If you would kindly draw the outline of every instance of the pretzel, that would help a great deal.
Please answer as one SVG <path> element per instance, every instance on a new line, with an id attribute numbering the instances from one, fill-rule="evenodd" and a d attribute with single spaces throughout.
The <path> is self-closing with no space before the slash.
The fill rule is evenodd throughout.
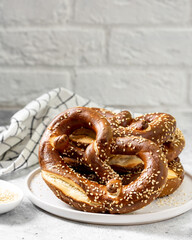
<path id="1" fill-rule="evenodd" d="M 98 112 L 107 119 L 113 129 L 113 136 L 116 137 L 121 137 L 129 135 L 141 136 L 145 138 L 149 139 L 160 145 L 161 145 L 166 142 L 170 141 L 170 140 L 174 133 L 176 129 L 176 121 L 174 117 L 168 114 L 162 113 L 152 113 L 143 115 L 138 117 L 134 119 L 131 118 L 131 114 L 127 111 L 123 111 L 118 114 L 115 114 L 108 110 L 96 108 L 91 108 L 94 110 Z"/>
<path id="2" fill-rule="evenodd" d="M 171 138 L 161 146 L 160 147 L 168 161 L 168 176 L 166 184 L 163 190 L 159 196 L 159 197 L 163 197 L 171 194 L 177 190 L 181 184 L 184 178 L 184 170 L 182 165 L 180 162 L 179 155 L 183 149 L 185 145 L 185 140 L 183 135 L 181 131 L 177 128 Z M 120 173 L 127 173 L 122 175 L 121 175 L 124 184 L 127 184 L 137 179 L 137 178 L 140 174 L 143 168 L 143 164 L 142 161 L 135 156 L 131 156 L 130 160 L 127 158 L 123 159 L 126 161 L 121 161 L 121 157 L 117 156 L 116 158 L 112 158 L 108 161 L 109 165 Z"/>
<path id="3" fill-rule="evenodd" d="M 124 128 L 125 127 L 119 127 L 115 129 L 113 133 L 114 137 L 131 135 L 140 136 L 149 139 L 158 144 L 162 144 L 170 139 L 174 132 L 175 132 L 176 126 L 176 121 L 171 115 L 163 113 L 149 113 L 151 114 L 146 114 L 133 119 L 130 125 Z"/>
<path id="4" fill-rule="evenodd" d="M 114 182 L 119 185 L 120 181 L 119 176 L 105 161 L 107 159 L 110 152 L 110 144 L 112 139 L 112 135 L 111 128 L 108 122 L 105 118 L 102 118 L 100 114 L 93 110 L 89 108 L 83 107 L 78 107 L 74 108 L 71 108 L 57 116 L 53 121 L 48 128 L 47 133 L 49 136 L 49 141 L 51 145 L 53 150 L 59 151 L 60 153 L 69 157 L 74 157 L 90 167 L 98 176 L 102 178 L 103 183 L 106 183 L 108 191 L 114 192 L 118 190 Z M 96 135 L 96 139 L 90 144 L 88 146 L 85 151 L 77 147 L 72 145 L 69 140 L 69 136 L 72 132 L 81 127 L 89 128 L 95 131 Z M 115 179 L 111 183 L 110 179 Z M 44 137 L 46 140 L 46 133 Z"/>
<path id="5" fill-rule="evenodd" d="M 165 155 L 169 162 L 173 161 L 176 157 L 177 158 L 184 148 L 185 146 L 185 140 L 183 135 L 180 129 L 177 128 L 174 133 L 169 140 L 170 141 L 165 142 L 161 147 Z"/>
<path id="6" fill-rule="evenodd" d="M 167 180 L 165 186 L 162 191 L 158 197 L 160 198 L 161 197 L 167 196 L 171 194 L 177 190 L 181 184 L 184 178 L 184 170 L 179 158 L 177 156 L 177 158 L 170 162 L 169 161 L 168 168 L 168 173 Z M 140 168 L 140 169 L 132 171 L 129 171 L 128 173 L 121 175 L 123 183 L 124 184 L 130 184 L 131 182 L 136 180 L 140 175 L 142 171 L 142 168 Z"/>
<path id="7" fill-rule="evenodd" d="M 171 194 L 177 190 L 181 184 L 184 178 L 184 170 L 182 164 L 181 165 L 180 160 L 178 156 L 177 158 L 170 162 L 169 161 L 168 168 L 169 166 L 167 181 L 165 187 L 164 186 L 163 190 L 159 196 L 159 197 L 163 197 Z"/>
<path id="8" fill-rule="evenodd" d="M 184 178 L 184 170 L 179 158 L 178 156 L 177 158 L 169 162 L 168 167 L 168 173 L 167 180 L 165 186 L 162 191 L 158 197 L 159 198 L 170 195 L 171 194 L 175 192 L 180 186 Z M 123 171 L 115 165 L 111 167 L 115 169 L 116 169 L 121 172 L 121 176 L 123 185 L 127 185 L 136 180 L 140 175 L 143 170 L 143 165 L 137 168 L 133 168 L 128 170 L 127 169 Z M 92 172 L 85 168 L 82 169 L 85 170 L 81 173 L 87 178 L 91 180 L 99 182 L 99 180 L 96 175 Z M 134 156 L 130 156 L 131 158 Z"/>
<path id="9" fill-rule="evenodd" d="M 170 162 L 177 158 L 184 148 L 185 144 L 185 140 L 183 135 L 180 129 L 176 128 L 175 132 L 173 134 L 169 139 L 170 140 L 164 143 L 165 144 L 160 145 L 160 149 L 162 150 L 165 155 L 165 156 L 169 163 Z M 129 158 L 126 156 L 111 156 L 108 162 L 109 165 L 114 169 L 121 173 L 124 172 L 131 171 L 131 172 L 135 171 L 140 168 L 143 164 L 142 161 L 135 156 L 130 156 Z"/>
<path id="10" fill-rule="evenodd" d="M 112 133 L 110 125 L 106 119 L 102 118 L 100 114 L 93 110 L 82 107 L 69 109 L 55 118 L 46 130 L 40 142 L 39 153 L 39 161 L 41 168 L 42 177 L 58 198 L 80 210 L 92 212 L 121 213 L 128 213 L 147 205 L 159 195 L 163 188 L 166 182 L 168 168 L 167 163 L 158 146 L 151 141 L 137 136 L 120 137 L 112 140 Z M 135 155 L 140 157 L 144 163 L 144 169 L 137 180 L 128 185 L 122 185 L 122 179 L 106 162 L 110 154 Z M 94 130 L 96 134 L 96 139 L 83 150 L 71 144 L 69 136 L 72 132 L 82 127 Z M 102 184 L 88 179 L 84 176 L 74 170 L 67 162 L 72 158 L 78 162 L 81 162 L 89 167 L 91 171 L 94 171 Z"/>
<path id="11" fill-rule="evenodd" d="M 111 154 L 107 162 L 113 169 L 119 173 L 126 173 L 127 171 L 131 171 L 131 172 L 135 171 L 140 168 L 143 164 L 143 162 L 136 156 L 114 155 Z M 169 141 L 165 142 L 161 145 L 160 146 L 161 150 L 164 152 L 165 156 L 169 162 L 173 161 L 176 157 L 177 158 L 182 151 L 185 145 L 185 140 L 183 135 L 181 131 L 177 128 L 173 134 L 169 139 Z M 95 138 L 95 134 L 92 130 L 88 129 L 80 128 L 82 129 L 79 129 L 74 133 L 70 136 L 70 139 L 77 144 L 79 144 L 82 146 L 86 146 L 92 142 L 93 142 Z"/>
<path id="12" fill-rule="evenodd" d="M 117 128 L 121 126 L 122 127 L 126 127 L 131 123 L 132 119 L 131 113 L 130 112 L 125 110 L 120 112 L 121 113 L 115 113 L 111 111 L 107 110 L 103 108 L 91 108 L 94 110 L 99 113 L 107 119 L 110 124 L 112 128 Z"/>
<path id="13" fill-rule="evenodd" d="M 170 137 L 168 141 L 159 146 L 164 153 L 169 163 L 168 179 L 166 183 L 166 186 L 160 195 L 160 197 L 168 195 L 174 192 L 181 184 L 184 177 L 184 171 L 182 166 L 180 162 L 179 163 L 174 159 L 178 159 L 178 155 L 180 154 L 183 149 L 185 145 L 185 140 L 183 135 L 181 131 L 177 127 L 175 131 Z M 139 176 L 141 171 L 143 168 L 143 163 L 141 159 L 136 156 L 116 155 L 111 155 L 107 163 L 116 171 L 121 174 L 124 173 L 126 174 L 121 175 L 124 184 L 129 183 L 134 180 Z M 88 144 L 93 141 L 94 135 L 90 132 L 86 132 L 87 141 L 86 144 Z M 78 140 L 82 140 L 79 134 Z M 136 126 L 140 128 L 141 124 Z M 172 166 L 174 166 L 174 170 L 172 170 Z M 81 129 L 81 130 L 83 133 L 83 129 Z M 92 175 L 93 178 L 93 172 Z M 138 121 L 137 122 L 138 125 Z"/>
<path id="14" fill-rule="evenodd" d="M 120 173 L 130 171 L 138 170 L 143 164 L 142 160 L 136 156 L 132 155 L 117 155 L 110 154 L 109 158 L 107 160 L 107 164 L 111 166 L 114 170 Z M 90 144 L 95 140 L 95 133 L 90 129 L 80 128 L 75 131 L 69 136 L 70 140 L 78 146 L 85 147 L 86 147 Z M 71 158 L 69 159 L 68 160 L 68 164 L 69 164 L 74 167 L 75 166 L 77 166 L 82 163 Z M 85 165 L 83 166 L 86 166 L 86 162 Z"/>
<path id="15" fill-rule="evenodd" d="M 140 136 L 151 140 L 159 144 L 163 144 L 165 142 L 169 140 L 169 139 L 175 131 L 176 127 L 176 121 L 174 117 L 168 114 L 164 113 L 153 113 L 147 114 L 137 117 L 133 120 L 129 111 L 123 111 L 117 114 L 115 114 L 112 112 L 108 110 L 100 108 L 93 108 L 94 110 L 98 112 L 105 117 L 106 117 L 110 124 L 113 129 L 113 133 L 114 137 L 131 135 Z"/>

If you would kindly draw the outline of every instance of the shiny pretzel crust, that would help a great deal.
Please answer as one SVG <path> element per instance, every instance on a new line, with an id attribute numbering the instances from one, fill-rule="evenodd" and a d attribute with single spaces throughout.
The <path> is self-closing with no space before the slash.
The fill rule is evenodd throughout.
<path id="1" fill-rule="evenodd" d="M 166 182 L 168 170 L 167 163 L 163 153 L 155 143 L 147 139 L 141 137 L 135 136 L 119 137 L 113 140 L 108 122 L 98 114 L 87 108 L 77 108 L 69 109 L 54 119 L 45 132 L 40 142 L 39 155 L 39 160 L 42 171 L 42 177 L 48 185 L 59 198 L 79 210 L 94 212 L 117 213 L 126 213 L 131 212 L 147 205 L 152 201 L 159 196 Z M 90 163 L 90 167 L 105 184 L 101 184 L 90 180 L 78 173 L 65 162 L 65 157 L 62 156 L 62 147 L 67 148 L 64 154 L 69 154 L 71 147 L 69 144 L 69 135 L 81 126 L 88 128 L 92 128 L 96 133 L 96 139 L 93 143 L 89 145 L 83 153 L 76 149 L 75 155 L 81 157 L 81 161 Z M 130 184 L 126 185 L 121 185 L 121 177 L 105 163 L 110 153 L 113 155 L 137 155 L 144 163 L 144 169 L 138 178 Z"/>

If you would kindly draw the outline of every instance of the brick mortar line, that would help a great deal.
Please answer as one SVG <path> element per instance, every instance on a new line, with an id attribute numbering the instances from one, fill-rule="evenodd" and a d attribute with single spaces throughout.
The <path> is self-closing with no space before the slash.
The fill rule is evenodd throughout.
<path id="1" fill-rule="evenodd" d="M 190 79 L 191 81 L 190 77 L 191 79 L 191 75 L 188 71 L 186 79 L 187 82 L 186 85 L 187 90 L 186 88 L 187 97 L 186 95 L 186 100 L 189 106 L 192 106 L 192 104 L 190 100 L 190 95 L 191 83 Z"/>
<path id="2" fill-rule="evenodd" d="M 65 65 L 61 66 L 46 66 L 41 65 L 35 66 L 21 65 L 23 66 L 11 65 L 0 65 L 0 72 L 4 73 L 11 72 L 18 72 L 22 71 L 24 73 L 51 73 L 55 74 L 60 73 L 69 73 L 74 70 L 77 71 L 124 71 L 131 72 L 136 71 L 141 72 L 160 71 L 158 72 L 168 71 L 175 70 L 173 71 L 183 72 L 185 73 L 189 71 L 190 72 L 192 71 L 191 66 L 176 65 L 172 66 L 168 65 L 135 65 L 109 64 L 101 64 L 103 65 L 87 66 L 69 66 Z"/>
<path id="3" fill-rule="evenodd" d="M 75 17 L 75 9 L 76 1 L 74 0 L 69 0 L 71 1 L 70 14 L 69 18 L 68 23 L 65 24 L 67 24 L 72 21 Z"/>
<path id="4" fill-rule="evenodd" d="M 111 35 L 111 31 L 110 27 L 107 27 L 106 30 L 106 40 L 105 38 L 106 44 L 106 65 L 109 65 L 110 61 L 110 48 L 109 50 L 110 46 L 110 41 Z"/>
<path id="5" fill-rule="evenodd" d="M 175 28 L 170 27 L 172 26 L 168 27 L 170 26 L 159 27 L 159 28 L 155 26 L 153 26 L 145 27 L 140 25 L 140 26 L 137 27 L 139 28 L 133 27 L 134 28 L 129 28 L 126 26 L 121 25 L 119 26 L 111 26 L 112 30 L 134 30 L 132 31 L 136 30 L 139 31 L 137 30 L 146 31 L 176 31 L 174 32 L 179 31 L 191 31 L 192 29 L 192 23 L 191 25 L 187 27 L 188 26 L 178 26 Z"/>
<path id="6" fill-rule="evenodd" d="M 0 71 L 0 72 L 5 73 L 10 72 L 14 72 L 31 73 L 35 73 L 39 74 L 44 73 L 56 74 L 60 73 L 61 74 L 70 73 L 72 71 L 73 67 L 63 66 L 59 67 L 55 66 L 35 66 L 33 67 L 24 65 L 22 66 L 17 66 L 13 65 L 9 66 L 9 65 L 0 66 Z M 2 70 L 1 68 L 2 67 Z"/>
<path id="7" fill-rule="evenodd" d="M 0 25 L 0 32 L 16 32 L 29 31 L 33 32 L 34 31 L 61 31 L 78 30 L 76 31 L 82 30 L 80 31 L 87 30 L 91 30 L 89 31 L 98 30 L 103 30 L 104 32 L 104 28 L 103 25 L 94 26 L 94 28 L 90 25 L 86 26 L 86 27 L 79 24 L 80 25 L 72 25 L 66 24 L 68 25 L 58 26 L 60 25 L 44 26 L 39 26 L 39 25 L 31 27 L 29 26 L 23 26 L 5 27 L 1 27 Z"/>
<path id="8" fill-rule="evenodd" d="M 75 68 L 78 70 L 99 70 L 119 70 L 133 71 L 143 71 L 147 72 L 152 70 L 157 71 L 171 70 L 178 71 L 187 71 L 192 69 L 192 64 L 188 66 L 183 66 L 182 64 L 174 65 L 153 65 L 145 64 L 147 65 L 142 65 L 136 64 L 138 65 L 124 64 L 113 64 L 109 63 L 101 66 L 76 66 Z"/>
<path id="9" fill-rule="evenodd" d="M 192 25 L 192 1 L 189 1 L 190 10 L 190 14 L 189 19 L 188 21 L 190 22 L 188 23 Z"/>
<path id="10" fill-rule="evenodd" d="M 75 29 L 79 30 L 88 29 L 92 30 L 95 29 L 103 29 L 103 30 L 107 28 L 117 29 L 138 30 L 156 30 L 154 31 L 161 30 L 171 30 L 175 31 L 180 30 L 192 30 L 192 23 L 185 25 L 187 24 L 179 25 L 168 25 L 170 24 L 162 25 L 157 25 L 153 24 L 145 25 L 140 24 L 136 25 L 124 24 L 125 23 L 115 24 L 104 24 L 80 23 L 73 22 L 69 23 L 63 24 L 64 25 L 59 24 L 55 25 L 56 24 L 45 26 L 47 25 L 42 26 L 36 25 L 32 25 L 24 26 L 26 25 L 4 26 L 0 26 L 0 31 L 10 32 L 13 31 L 61 31 Z"/>

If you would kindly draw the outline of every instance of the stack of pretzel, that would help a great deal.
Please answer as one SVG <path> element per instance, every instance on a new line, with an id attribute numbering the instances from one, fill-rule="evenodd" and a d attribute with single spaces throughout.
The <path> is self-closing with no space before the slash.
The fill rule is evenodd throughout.
<path id="1" fill-rule="evenodd" d="M 44 180 L 57 197 L 66 203 L 79 210 L 91 212 L 112 213 L 128 213 L 141 208 L 149 204 L 158 197 L 166 196 L 174 192 L 182 183 L 184 176 L 184 171 L 178 156 L 184 148 L 185 142 L 182 132 L 176 126 L 176 120 L 171 115 L 163 113 L 152 113 L 133 118 L 129 111 L 123 111 L 117 114 L 105 109 L 80 107 L 76 107 L 67 110 L 57 116 L 50 124 L 46 130 L 40 142 L 39 153 L 39 161 L 41 168 L 41 173 Z"/>

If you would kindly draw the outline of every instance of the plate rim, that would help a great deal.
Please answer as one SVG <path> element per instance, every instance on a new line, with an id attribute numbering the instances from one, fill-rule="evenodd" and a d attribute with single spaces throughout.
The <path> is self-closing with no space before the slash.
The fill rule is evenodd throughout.
<path id="1" fill-rule="evenodd" d="M 171 209 L 166 209 L 159 212 L 135 214 L 130 215 L 126 214 L 113 214 L 95 213 L 85 212 L 74 209 L 68 208 L 64 209 L 48 202 L 46 202 L 37 197 L 30 189 L 30 184 L 32 180 L 36 174 L 40 173 L 41 169 L 42 168 L 38 167 L 31 171 L 27 176 L 25 182 L 25 186 L 28 197 L 33 204 L 46 211 L 54 215 L 58 216 L 75 221 L 81 222 L 98 224 L 103 225 L 133 225 L 153 223 L 166 220 L 180 215 L 192 209 L 192 199 L 185 203 L 180 206 L 169 208 Z M 53 209 L 65 211 L 66 215 L 65 217 L 63 214 L 54 212 Z M 192 181 L 192 175 L 186 171 L 185 173 Z M 97 221 L 90 219 L 96 217 L 103 218 Z M 141 217 L 146 217 L 145 220 L 140 221 L 136 220 Z M 151 219 L 146 219 L 149 217 Z M 114 219 L 115 217 L 115 221 L 113 221 Z"/>

